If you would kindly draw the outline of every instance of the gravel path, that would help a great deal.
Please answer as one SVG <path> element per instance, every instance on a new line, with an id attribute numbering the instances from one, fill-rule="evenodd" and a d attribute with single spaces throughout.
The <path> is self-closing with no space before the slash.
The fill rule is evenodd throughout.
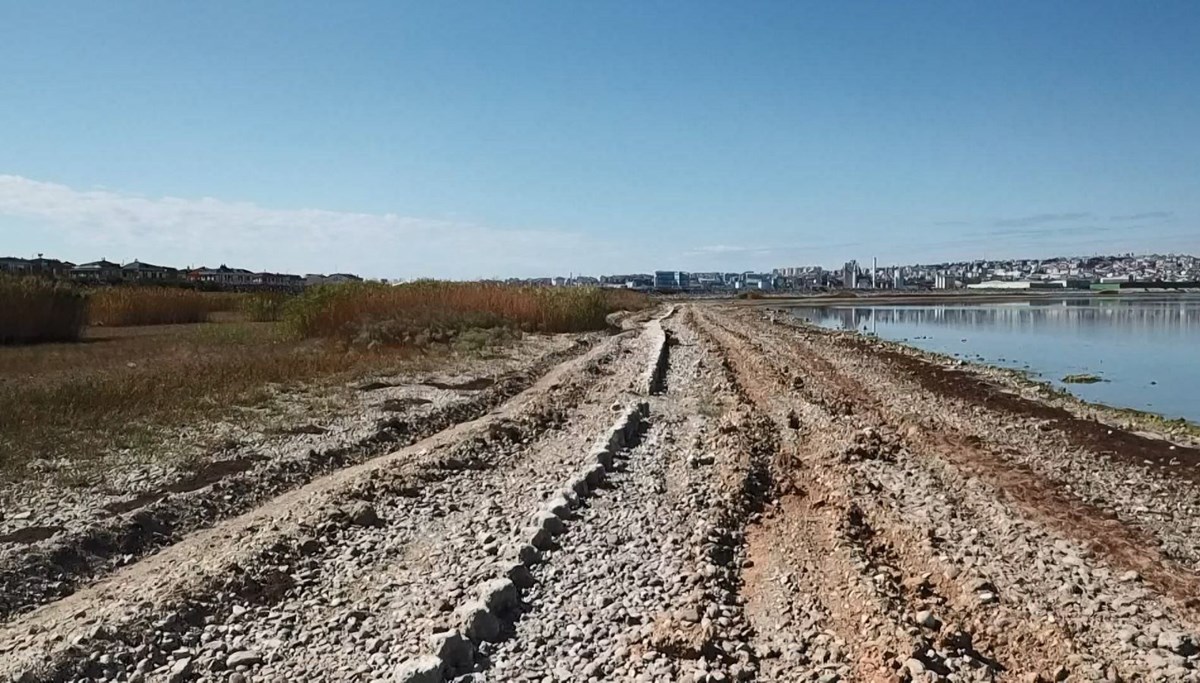
<path id="1" fill-rule="evenodd" d="M 368 463 L 337 472 L 114 572 L 111 578 L 0 626 L 0 676 L 22 681 L 348 681 L 414 683 L 509 681 L 1199 681 L 1200 667 L 1193 481 L 1170 476 L 1176 463 L 1132 462 L 1129 455 L 1160 447 L 1117 432 L 1108 446 L 1082 418 L 1061 415 L 1053 422 L 976 376 L 960 375 L 948 389 L 933 362 L 878 343 L 773 321 L 754 309 L 687 304 L 604 342 L 581 357 L 562 364 L 492 412 Z"/>

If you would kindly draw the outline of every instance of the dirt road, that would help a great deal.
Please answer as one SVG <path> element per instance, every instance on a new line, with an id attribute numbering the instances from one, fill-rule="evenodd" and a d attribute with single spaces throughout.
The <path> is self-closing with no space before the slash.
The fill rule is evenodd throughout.
<path id="1" fill-rule="evenodd" d="M 537 377 L 417 433 L 423 438 L 390 453 L 353 461 L 247 509 L 191 523 L 183 534 L 98 570 L 65 574 L 62 590 L 12 572 L 8 585 L 22 591 L 0 625 L 0 679 L 26 681 L 871 681 L 1200 680 L 1200 500 L 1196 487 L 1200 451 L 1103 425 L 962 368 L 949 367 L 881 342 L 793 325 L 759 309 L 682 304 L 586 350 L 550 359 Z M 27 561 L 11 548 L 8 567 L 44 567 Z"/>

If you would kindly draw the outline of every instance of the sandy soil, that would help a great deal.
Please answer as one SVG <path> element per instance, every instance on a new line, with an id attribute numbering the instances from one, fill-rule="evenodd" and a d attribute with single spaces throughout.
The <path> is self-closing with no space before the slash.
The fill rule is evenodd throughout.
<path id="1" fill-rule="evenodd" d="M 412 439 L 329 464 L 182 529 L 166 543 L 148 544 L 123 562 L 100 561 L 101 572 L 58 567 L 67 589 L 55 591 L 27 574 L 9 573 L 9 607 L 0 626 L 0 679 L 31 681 L 846 681 L 1200 681 L 1200 529 L 1196 477 L 1200 454 L 1192 445 L 1098 421 L 1086 405 L 1043 399 L 1005 378 L 875 340 L 797 325 L 757 308 L 685 303 L 625 322 L 629 330 L 528 364 L 516 379 L 453 389 L 474 377 L 444 377 L 398 398 L 428 398 L 452 390 L 468 408 L 404 428 Z M 6 568 L 55 566 L 38 541 L 8 549 Z M 224 499 L 222 478 L 187 493 L 202 500 Z"/>

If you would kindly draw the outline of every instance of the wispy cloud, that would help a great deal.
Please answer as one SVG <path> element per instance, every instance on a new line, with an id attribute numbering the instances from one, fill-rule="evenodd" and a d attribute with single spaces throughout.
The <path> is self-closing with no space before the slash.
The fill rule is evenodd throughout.
<path id="1" fill-rule="evenodd" d="M 1000 219 L 993 224 L 997 227 L 1020 227 L 1033 226 L 1047 223 L 1082 220 L 1091 218 L 1092 214 L 1088 212 L 1070 212 L 1068 213 L 1044 213 L 1014 218 Z"/>
<path id="2" fill-rule="evenodd" d="M 1079 225 L 1036 227 L 1028 227 L 1008 228 L 990 231 L 986 234 L 990 237 L 1023 237 L 1035 240 L 1054 239 L 1077 236 L 1089 236 L 1104 232 L 1109 232 L 1122 229 L 1116 226 L 1108 225 L 1083 224 Z"/>
<path id="3" fill-rule="evenodd" d="M 1135 220 L 1162 219 L 1170 218 L 1174 216 L 1174 212 L 1166 211 L 1152 211 L 1123 215 L 1113 215 L 1110 220 Z"/>
<path id="4" fill-rule="evenodd" d="M 696 247 L 690 250 L 689 253 L 706 254 L 719 254 L 740 253 L 769 250 L 765 248 L 740 245 L 732 245 L 719 244 L 715 245 L 709 245 Z"/>
<path id="5" fill-rule="evenodd" d="M 548 266 L 569 269 L 583 253 L 594 264 L 610 247 L 569 232 L 497 229 L 470 223 L 408 217 L 390 213 L 339 212 L 316 209 L 278 209 L 212 198 L 145 197 L 108 190 L 82 190 L 14 175 L 0 175 L 0 215 L 32 222 L 49 240 L 70 246 L 74 253 L 90 257 L 161 259 L 182 265 L 225 261 L 252 268 L 318 272 L 355 269 L 377 276 L 427 276 L 468 277 L 543 274 Z"/>

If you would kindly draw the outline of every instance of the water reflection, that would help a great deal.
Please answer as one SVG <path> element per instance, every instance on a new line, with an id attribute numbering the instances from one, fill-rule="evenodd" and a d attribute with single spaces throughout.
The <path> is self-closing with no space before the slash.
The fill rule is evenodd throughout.
<path id="1" fill-rule="evenodd" d="M 1101 375 L 1106 382 L 1092 385 L 1071 385 L 1066 387 L 1087 400 L 1200 420 L 1200 297 L 1177 296 L 1168 298 L 1066 298 L 1015 303 L 922 305 L 844 305 L 795 307 L 792 314 L 826 327 L 870 332 L 932 351 L 1027 370 L 1055 383 L 1067 374 L 1084 373 Z"/>
<path id="2" fill-rule="evenodd" d="M 913 305 L 869 306 L 801 307 L 793 309 L 793 314 L 825 326 L 848 330 L 877 329 L 878 324 L 897 324 L 972 329 L 1007 330 L 1015 332 L 1041 330 L 1051 327 L 1061 330 L 1085 333 L 1103 332 L 1118 328 L 1125 334 L 1164 335 L 1194 335 L 1200 332 L 1200 299 L 1174 300 L 1120 301 L 1099 299 L 1064 299 L 1060 300 L 998 304 L 921 306 Z"/>

